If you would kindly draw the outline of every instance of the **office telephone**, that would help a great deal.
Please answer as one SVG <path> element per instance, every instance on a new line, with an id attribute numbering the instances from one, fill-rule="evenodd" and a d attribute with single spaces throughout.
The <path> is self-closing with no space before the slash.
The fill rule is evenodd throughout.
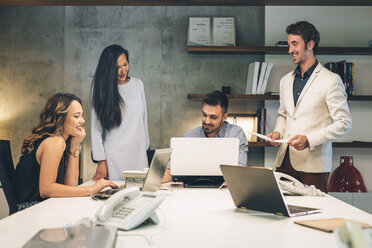
<path id="1" fill-rule="evenodd" d="M 318 196 L 325 196 L 325 193 L 322 192 L 313 185 L 308 186 L 303 184 L 296 179 L 286 174 L 278 172 L 275 172 L 275 175 L 280 186 L 283 191 L 283 193 L 293 195 L 297 195 Z M 284 179 L 286 180 L 281 180 Z"/>
<path id="2" fill-rule="evenodd" d="M 139 187 L 133 187 L 131 188 L 121 190 L 112 195 L 96 213 L 97 224 L 105 226 L 113 226 L 122 230 L 130 230 L 136 227 L 145 221 L 148 220 L 157 225 L 159 221 L 155 211 L 156 209 L 165 198 L 165 193 L 161 192 L 140 192 Z"/>

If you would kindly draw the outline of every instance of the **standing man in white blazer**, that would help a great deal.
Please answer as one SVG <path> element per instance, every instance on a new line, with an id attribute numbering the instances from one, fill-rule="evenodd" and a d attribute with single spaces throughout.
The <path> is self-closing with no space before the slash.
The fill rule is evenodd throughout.
<path id="1" fill-rule="evenodd" d="M 351 130 L 352 121 L 347 102 L 347 97 L 343 83 L 339 76 L 323 67 L 317 60 L 315 56 L 320 38 L 319 32 L 312 24 L 306 21 L 302 21 L 289 25 L 286 29 L 288 36 L 289 53 L 293 61 L 297 66 L 295 70 L 290 72 L 280 80 L 280 105 L 274 131 L 267 135 L 273 139 L 289 139 L 287 144 L 280 144 L 275 163 L 277 167 L 276 171 L 291 175 L 303 183 L 309 185 L 314 185 L 323 192 L 327 192 L 327 184 L 332 165 L 332 140 L 345 134 Z M 275 147 L 278 143 L 270 142 Z"/>

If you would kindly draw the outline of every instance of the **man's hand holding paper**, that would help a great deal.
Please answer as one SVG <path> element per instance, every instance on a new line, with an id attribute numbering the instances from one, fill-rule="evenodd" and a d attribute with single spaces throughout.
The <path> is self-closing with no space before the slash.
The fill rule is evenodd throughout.
<path id="1" fill-rule="evenodd" d="M 293 147 L 297 150 L 301 151 L 308 147 L 309 147 L 309 143 L 307 137 L 308 136 L 302 135 L 295 135 L 288 140 L 288 144 Z"/>
<path id="2" fill-rule="evenodd" d="M 278 144 L 281 143 L 288 143 L 288 140 L 284 139 L 278 139 L 280 138 L 280 134 L 278 132 L 274 132 L 270 133 L 266 136 L 267 135 L 260 134 L 253 132 L 248 131 L 249 133 L 267 141 L 274 146 L 280 145 Z"/>
<path id="3" fill-rule="evenodd" d="M 268 137 L 272 139 L 272 141 L 268 141 L 271 145 L 276 147 L 277 146 L 281 143 L 276 142 L 276 140 L 280 140 L 280 133 L 278 132 L 274 132 L 276 131 L 272 132 L 266 135 L 268 136 Z"/>
<path id="4" fill-rule="evenodd" d="M 272 140 L 268 140 L 269 143 L 274 146 L 278 146 L 280 142 L 281 143 L 288 143 L 288 145 L 289 145 L 300 151 L 305 149 L 305 148 L 309 147 L 309 143 L 306 135 L 296 135 L 292 137 L 288 140 L 278 139 L 280 138 L 280 134 L 279 133 L 274 131 L 274 132 L 269 133 L 266 137 L 270 138 Z"/>

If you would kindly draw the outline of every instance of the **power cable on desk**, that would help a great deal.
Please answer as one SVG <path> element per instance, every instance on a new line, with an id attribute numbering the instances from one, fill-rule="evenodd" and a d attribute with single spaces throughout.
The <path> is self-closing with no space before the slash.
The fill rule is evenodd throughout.
<path id="1" fill-rule="evenodd" d="M 80 219 L 71 223 L 64 225 L 64 228 L 66 228 L 80 226 L 88 227 L 96 225 L 96 219 L 88 216 L 84 217 L 83 217 Z"/>
<path id="2" fill-rule="evenodd" d="M 220 185 L 221 186 L 217 189 L 219 190 L 223 188 L 223 187 L 227 187 L 227 185 L 225 181 Z"/>
<path id="3" fill-rule="evenodd" d="M 142 237 L 146 240 L 149 245 L 153 245 L 153 243 L 151 239 L 151 237 L 150 239 L 147 235 L 140 233 L 127 233 L 123 231 L 118 231 L 117 234 L 117 236 L 138 236 Z"/>
<path id="4" fill-rule="evenodd" d="M 166 220 L 165 215 L 161 208 L 159 207 L 156 209 L 160 211 L 158 212 L 161 212 L 162 218 L 163 219 L 159 222 L 164 224 L 156 226 L 158 230 L 152 234 L 147 235 L 142 233 L 138 233 L 130 232 L 129 233 L 122 231 L 118 231 L 117 235 L 120 236 L 138 236 L 142 237 L 146 240 L 149 245 L 154 245 L 153 238 L 155 236 L 161 233 L 165 230 L 165 226 Z M 170 195 L 169 195 L 167 196 L 172 196 Z"/>
<path id="5" fill-rule="evenodd" d="M 160 211 L 162 216 L 163 216 L 162 220 L 163 219 L 160 223 L 161 223 L 163 224 L 158 226 L 158 227 L 160 230 L 156 232 L 151 235 L 151 239 L 152 241 L 153 237 L 161 233 L 165 230 L 166 222 L 166 218 L 164 213 L 160 207 L 158 207 L 159 213 Z M 171 196 L 170 194 L 169 196 Z"/>

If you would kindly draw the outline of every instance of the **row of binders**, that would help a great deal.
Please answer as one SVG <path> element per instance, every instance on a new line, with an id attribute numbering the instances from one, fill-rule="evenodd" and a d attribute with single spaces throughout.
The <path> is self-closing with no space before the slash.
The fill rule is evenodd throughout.
<path id="1" fill-rule="evenodd" d="M 254 62 L 249 64 L 248 69 L 247 81 L 245 94 L 265 94 L 271 70 L 272 70 L 273 64 L 274 63 L 268 62 Z"/>

